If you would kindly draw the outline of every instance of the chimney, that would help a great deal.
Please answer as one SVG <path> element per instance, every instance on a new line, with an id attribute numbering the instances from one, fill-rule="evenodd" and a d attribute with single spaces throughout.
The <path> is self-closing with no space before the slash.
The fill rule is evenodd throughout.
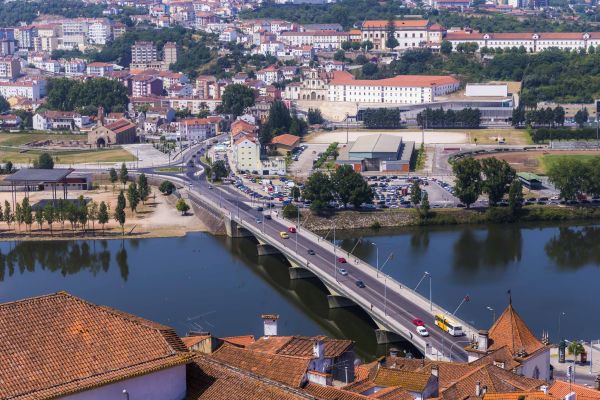
<path id="1" fill-rule="evenodd" d="M 548 395 L 548 385 L 542 385 L 540 389 L 541 389 L 541 391 L 545 394 L 543 395 Z"/>
<path id="2" fill-rule="evenodd" d="M 487 388 L 488 390 L 487 386 L 484 385 L 482 388 L 482 396 L 485 396 L 487 392 Z"/>
<path id="3" fill-rule="evenodd" d="M 481 395 L 481 385 L 479 381 L 477 383 L 476 381 L 475 391 L 475 395 L 476 397 L 480 397 Z"/>
<path id="4" fill-rule="evenodd" d="M 324 341 L 321 339 L 317 339 L 313 344 L 313 357 L 317 359 L 322 359 L 324 356 Z"/>
<path id="5" fill-rule="evenodd" d="M 431 366 L 431 374 L 435 376 L 435 377 L 439 377 L 439 366 L 434 364 L 434 365 Z"/>
<path id="6" fill-rule="evenodd" d="M 487 352 L 488 348 L 488 343 L 489 339 L 487 330 L 479 330 L 478 333 L 478 350 L 483 352 Z"/>
<path id="7" fill-rule="evenodd" d="M 263 320 L 264 334 L 265 337 L 276 336 L 278 335 L 277 330 L 277 320 L 279 319 L 279 315 L 271 314 L 264 314 L 260 316 Z"/>

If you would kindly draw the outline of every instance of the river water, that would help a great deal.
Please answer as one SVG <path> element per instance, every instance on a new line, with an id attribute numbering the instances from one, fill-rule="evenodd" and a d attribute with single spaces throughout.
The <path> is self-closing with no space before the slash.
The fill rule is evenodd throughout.
<path id="1" fill-rule="evenodd" d="M 350 338 L 357 341 L 357 353 L 367 359 L 383 353 L 387 349 L 376 345 L 372 326 L 366 315 L 351 309 L 328 310 L 324 287 L 312 280 L 289 281 L 286 262 L 278 256 L 258 257 L 253 240 L 216 237 L 202 233 L 194 233 L 182 238 L 145 239 L 141 240 L 10 242 L 0 242 L 0 303 L 63 290 L 95 303 L 111 306 L 174 327 L 181 335 L 191 330 L 206 331 L 222 336 L 262 333 L 261 313 L 280 314 L 279 334 L 326 335 Z M 383 270 L 405 284 L 414 287 L 427 270 L 432 276 L 433 301 L 452 311 L 467 294 L 470 299 L 458 311 L 459 316 L 481 328 L 489 328 L 493 315 L 486 307 L 492 307 L 499 314 L 508 303 L 507 290 L 511 289 L 513 305 L 538 336 L 546 329 L 553 341 L 558 333 L 558 314 L 566 312 L 561 322 L 561 335 L 574 339 L 600 338 L 600 318 L 597 311 L 600 304 L 600 226 L 552 226 L 501 225 L 486 227 L 417 228 L 391 232 L 354 232 L 341 238 L 340 245 L 349 250 L 356 245 L 355 254 L 376 264 L 378 248 L 381 265 L 392 251 L 393 256 Z M 429 296 L 429 283 L 425 278 L 418 290 L 425 296 Z M 357 237 L 363 238 L 357 245 Z"/>

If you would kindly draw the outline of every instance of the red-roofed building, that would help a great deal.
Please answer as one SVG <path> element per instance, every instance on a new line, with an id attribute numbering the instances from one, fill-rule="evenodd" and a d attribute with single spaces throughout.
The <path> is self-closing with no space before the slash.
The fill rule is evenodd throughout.
<path id="1" fill-rule="evenodd" d="M 436 97 L 456 91 L 459 87 L 460 82 L 455 78 L 451 76 L 403 75 L 377 80 L 358 80 L 350 73 L 346 71 L 335 71 L 328 85 L 328 100 L 340 102 L 368 103 L 416 104 L 434 102 Z"/>
<path id="2" fill-rule="evenodd" d="M 283 135 L 276 136 L 271 140 L 270 145 L 272 148 L 276 149 L 278 153 L 284 155 L 291 151 L 299 145 L 300 141 L 300 137 L 290 134 L 281 134 Z"/>
<path id="3" fill-rule="evenodd" d="M 204 140 L 207 138 L 215 136 L 216 132 L 216 124 L 210 121 L 206 118 L 188 118 L 180 121 L 178 124 L 178 132 L 180 139 L 198 141 Z"/>
<path id="4" fill-rule="evenodd" d="M 136 124 L 126 119 L 122 118 L 107 124 L 105 122 L 104 110 L 101 107 L 98 111 L 97 126 L 88 132 L 88 144 L 92 146 L 105 147 L 117 144 L 127 144 L 134 143 L 136 138 L 137 126 Z"/>

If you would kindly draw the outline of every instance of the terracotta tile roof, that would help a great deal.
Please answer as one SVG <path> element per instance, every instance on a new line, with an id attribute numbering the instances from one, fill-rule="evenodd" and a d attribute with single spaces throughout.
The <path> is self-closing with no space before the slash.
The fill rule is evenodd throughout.
<path id="1" fill-rule="evenodd" d="M 310 382 L 305 386 L 304 390 L 308 393 L 312 395 L 316 398 L 324 400 L 368 400 L 369 397 L 360 394 L 337 388 L 329 386 L 323 386 L 318 384 L 310 383 Z"/>
<path id="2" fill-rule="evenodd" d="M 234 399 L 263 400 L 291 400 L 312 398 L 298 389 L 294 389 L 219 362 L 203 355 L 198 355 L 192 364 L 187 365 L 187 400 L 230 400 Z"/>
<path id="3" fill-rule="evenodd" d="M 211 335 L 196 335 L 192 336 L 187 336 L 181 337 L 181 339 L 187 348 L 189 349 L 195 345 L 207 339 L 211 338 Z"/>
<path id="4" fill-rule="evenodd" d="M 517 32 L 487 33 L 458 31 L 456 32 L 448 32 L 445 37 L 447 40 L 483 40 L 487 34 L 488 40 L 534 40 L 534 35 L 537 35 L 538 41 L 549 40 L 583 40 L 585 33 L 583 32 Z M 588 35 L 592 38 L 596 38 L 600 37 L 600 32 L 589 32 Z"/>
<path id="5" fill-rule="evenodd" d="M 361 381 L 371 377 L 371 378 L 375 376 L 377 369 L 379 365 L 379 361 L 377 360 L 367 364 L 363 364 L 355 367 L 355 381 Z"/>
<path id="6" fill-rule="evenodd" d="M 253 343 L 247 346 L 248 349 L 265 353 L 275 354 L 286 344 L 294 338 L 291 336 L 271 336 L 269 337 L 263 337 L 259 338 Z"/>
<path id="7" fill-rule="evenodd" d="M 0 334 L 1 340 L 0 363 L 0 398 L 24 400 L 60 397 L 136 376 L 187 363 L 191 356 L 183 343 L 171 328 L 125 313 L 110 308 L 92 304 L 63 292 L 27 299 L 0 305 Z"/>
<path id="8" fill-rule="evenodd" d="M 502 314 L 496 321 L 489 331 L 489 350 L 491 351 L 507 346 L 511 353 L 515 355 L 523 350 L 529 355 L 545 347 L 533 334 L 522 319 L 514 309 L 510 303 Z"/>
<path id="9" fill-rule="evenodd" d="M 504 369 L 511 370 L 522 364 L 514 358 L 510 350 L 507 346 L 502 346 L 502 347 L 487 354 L 476 360 L 468 364 L 474 366 L 479 366 L 485 364 L 489 364 L 500 363 L 504 364 Z"/>
<path id="10" fill-rule="evenodd" d="M 388 86 L 411 87 L 432 87 L 450 84 L 459 84 L 458 80 L 451 76 L 404 75 L 398 75 L 394 77 L 376 80 L 358 80 L 350 73 L 346 71 L 333 71 L 333 77 L 329 83 L 331 85 L 371 86 Z"/>
<path id="11" fill-rule="evenodd" d="M 231 344 L 242 347 L 245 347 L 253 343 L 254 343 L 255 339 L 253 335 L 246 335 L 244 336 L 233 336 L 221 338 L 224 341 Z"/>
<path id="12" fill-rule="evenodd" d="M 106 128 L 112 131 L 116 134 L 122 133 L 132 129 L 136 129 L 136 124 L 135 124 L 130 121 L 126 119 L 120 119 L 116 121 L 106 125 Z"/>
<path id="13" fill-rule="evenodd" d="M 313 346 L 316 338 L 304 337 L 295 337 L 286 344 L 286 345 L 277 352 L 278 354 L 305 357 L 313 357 Z M 319 339 L 324 340 L 324 357 L 339 357 L 349 350 L 353 347 L 353 342 L 350 340 L 332 339 L 320 337 Z"/>
<path id="14" fill-rule="evenodd" d="M 270 354 L 237 347 L 225 343 L 222 347 L 212 354 L 213 358 L 234 367 L 240 368 L 253 373 L 293 387 L 299 387 L 304 383 L 306 374 L 311 360 L 307 358 L 293 357 L 274 354 Z"/>
<path id="15" fill-rule="evenodd" d="M 394 23 L 396 29 L 409 28 L 426 28 L 429 24 L 428 20 L 395 20 Z M 364 29 L 368 29 L 387 28 L 389 21 L 387 20 L 368 20 L 363 22 L 362 27 Z"/>
<path id="16" fill-rule="evenodd" d="M 483 400 L 561 400 L 557 397 L 547 395 L 540 391 L 536 391 L 532 392 L 523 392 L 501 393 L 487 393 L 483 396 Z"/>
<path id="17" fill-rule="evenodd" d="M 276 136 L 272 139 L 270 144 L 277 145 L 294 146 L 298 144 L 300 140 L 300 137 L 290 134 L 281 134 L 283 135 Z"/>
<path id="18" fill-rule="evenodd" d="M 231 133 L 235 135 L 235 134 L 241 132 L 239 131 L 243 131 L 254 132 L 258 130 L 258 127 L 243 120 L 235 120 L 231 125 Z"/>
<path id="19" fill-rule="evenodd" d="M 373 381 L 375 385 L 389 387 L 401 387 L 408 390 L 416 392 L 422 392 L 426 387 L 428 382 L 431 377 L 430 373 L 407 371 L 380 367 Z"/>
<path id="20" fill-rule="evenodd" d="M 402 388 L 387 388 L 381 390 L 375 394 L 370 396 L 381 400 L 414 400 L 414 396 L 409 393 L 409 392 Z"/>
<path id="21" fill-rule="evenodd" d="M 549 394 L 561 398 L 563 398 L 573 390 L 577 395 L 577 400 L 600 400 L 600 391 L 599 391 L 575 384 L 571 385 L 567 382 L 555 380 L 553 384 L 549 387 Z"/>

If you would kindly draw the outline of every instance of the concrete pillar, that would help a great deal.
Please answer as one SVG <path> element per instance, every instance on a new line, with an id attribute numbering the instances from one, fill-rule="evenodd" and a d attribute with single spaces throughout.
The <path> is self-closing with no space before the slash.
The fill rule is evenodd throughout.
<path id="1" fill-rule="evenodd" d="M 225 224 L 225 228 L 227 236 L 234 238 L 248 237 L 252 237 L 253 235 L 252 233 L 242 227 L 236 222 L 228 216 L 225 216 L 224 219 Z"/>
<path id="2" fill-rule="evenodd" d="M 270 255 L 279 254 L 279 251 L 274 247 L 268 244 L 257 244 L 257 249 L 259 257 L 260 256 L 265 256 Z"/>
<path id="3" fill-rule="evenodd" d="M 406 341 L 403 337 L 395 333 L 382 329 L 376 329 L 375 331 L 377 344 L 384 344 L 395 343 L 399 342 Z"/>
<path id="4" fill-rule="evenodd" d="M 297 279 L 301 279 L 314 278 L 315 276 L 312 272 L 308 270 L 303 268 L 291 267 L 289 270 L 290 279 L 293 280 Z"/>
<path id="5" fill-rule="evenodd" d="M 357 306 L 357 304 L 353 302 L 353 301 L 343 296 L 335 295 L 329 295 L 327 296 L 329 307 L 330 309 L 339 308 L 352 307 Z"/>

